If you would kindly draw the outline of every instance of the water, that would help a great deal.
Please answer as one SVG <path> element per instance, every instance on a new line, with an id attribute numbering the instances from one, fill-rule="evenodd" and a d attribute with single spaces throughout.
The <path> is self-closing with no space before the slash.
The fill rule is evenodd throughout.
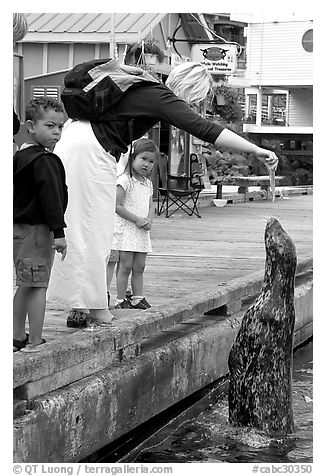
<path id="1" fill-rule="evenodd" d="M 243 463 L 309 463 L 313 461 L 313 422 L 312 393 L 313 385 L 312 362 L 312 341 L 294 353 L 293 379 L 293 406 L 295 426 L 294 434 L 283 440 L 273 440 L 255 430 L 243 429 L 231 427 L 228 422 L 228 408 L 226 396 L 195 417 L 181 422 L 175 428 L 167 427 L 167 431 L 161 433 L 160 440 L 154 442 L 151 446 L 145 447 L 133 458 L 131 462 L 158 463 L 186 463 L 203 462 L 212 463 L 216 462 Z"/>

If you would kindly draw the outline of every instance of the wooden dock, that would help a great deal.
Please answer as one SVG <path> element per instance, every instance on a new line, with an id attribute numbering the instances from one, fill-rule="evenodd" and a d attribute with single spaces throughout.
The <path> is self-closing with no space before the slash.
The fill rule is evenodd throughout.
<path id="1" fill-rule="evenodd" d="M 168 219 L 161 217 L 156 218 L 152 232 L 153 252 L 148 258 L 145 280 L 146 297 L 154 306 L 146 311 L 114 310 L 116 318 L 109 328 L 70 329 L 65 326 L 68 309 L 59 309 L 48 304 L 43 335 L 48 342 L 34 354 L 16 352 L 13 357 L 14 415 L 14 462 L 75 462 L 80 461 L 207 385 L 225 376 L 228 371 L 228 355 L 245 311 L 261 288 L 265 258 L 264 232 L 267 219 L 271 216 L 277 217 L 296 245 L 298 261 L 295 295 L 296 322 L 295 341 L 297 346 L 312 335 L 312 196 L 293 196 L 289 200 L 279 199 L 273 204 L 270 200 L 232 204 L 223 208 L 208 207 L 201 210 L 203 219 L 191 218 L 185 215 L 176 215 Z"/>
<path id="2" fill-rule="evenodd" d="M 180 298 L 197 292 L 213 285 L 223 285 L 233 280 L 264 268 L 265 257 L 264 240 L 264 232 L 267 219 L 272 216 L 278 218 L 283 227 L 293 240 L 296 246 L 298 259 L 312 257 L 313 249 L 312 209 L 313 205 L 313 195 L 292 196 L 288 199 L 277 198 L 274 203 L 269 200 L 230 204 L 222 208 L 206 207 L 201 208 L 202 218 L 190 217 L 182 213 L 177 213 L 171 217 L 156 216 L 151 233 L 153 252 L 148 255 L 144 279 L 144 294 L 152 306 L 165 306 Z M 76 329 L 66 328 L 66 317 L 69 309 L 61 309 L 48 302 L 44 328 L 44 337 L 49 342 L 63 337 L 68 333 L 76 332 Z M 113 304 L 115 297 L 115 278 L 110 288 Z"/>

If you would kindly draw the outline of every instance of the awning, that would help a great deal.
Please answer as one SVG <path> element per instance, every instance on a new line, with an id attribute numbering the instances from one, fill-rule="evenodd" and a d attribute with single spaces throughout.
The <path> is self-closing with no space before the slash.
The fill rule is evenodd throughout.
<path id="1" fill-rule="evenodd" d="M 112 15 L 114 15 L 115 42 L 121 44 L 130 44 L 138 42 L 150 34 L 152 30 L 168 13 L 62 13 L 24 13 L 28 24 L 28 32 L 22 42 L 41 42 L 45 43 L 58 42 L 89 42 L 100 43 L 110 41 L 110 37 L 112 28 Z"/>

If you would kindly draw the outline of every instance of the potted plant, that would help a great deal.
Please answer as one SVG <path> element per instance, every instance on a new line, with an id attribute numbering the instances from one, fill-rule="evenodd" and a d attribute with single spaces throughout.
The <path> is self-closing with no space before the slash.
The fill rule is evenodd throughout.
<path id="1" fill-rule="evenodd" d="M 217 115 L 223 120 L 227 123 L 237 124 L 241 122 L 243 114 L 241 107 L 238 100 L 238 92 L 233 88 L 227 85 L 222 83 L 214 87 L 214 95 L 211 107 L 213 115 Z"/>
<path id="2" fill-rule="evenodd" d="M 144 52 L 147 64 L 149 65 L 153 64 L 157 64 L 157 62 L 161 63 L 164 61 L 164 57 L 165 57 L 164 53 L 160 48 L 156 39 L 149 39 L 144 42 Z"/>

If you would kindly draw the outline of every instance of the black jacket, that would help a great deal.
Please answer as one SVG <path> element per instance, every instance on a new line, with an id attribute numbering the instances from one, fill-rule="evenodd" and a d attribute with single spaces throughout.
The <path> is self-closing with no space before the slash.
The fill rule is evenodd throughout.
<path id="1" fill-rule="evenodd" d="M 14 223 L 41 224 L 47 224 L 49 228 L 54 234 L 54 238 L 64 237 L 64 232 L 63 228 L 67 226 L 64 221 L 64 215 L 68 201 L 67 187 L 65 181 L 65 172 L 63 164 L 58 156 L 46 150 L 41 146 L 36 145 L 17 151 L 14 157 L 13 167 L 14 177 L 14 196 L 13 217 Z"/>
<path id="2" fill-rule="evenodd" d="M 142 83 L 129 88 L 124 94 L 115 107 L 114 114 L 115 118 L 107 122 L 99 122 L 91 121 L 91 125 L 94 133 L 97 139 L 104 149 L 111 152 L 116 157 L 121 152 L 126 152 L 131 140 L 135 140 L 141 137 L 152 127 L 159 121 L 163 121 L 173 125 L 180 129 L 185 131 L 206 142 L 214 143 L 224 127 L 202 117 L 192 110 L 184 101 L 180 99 L 167 87 L 160 83 Z"/>

